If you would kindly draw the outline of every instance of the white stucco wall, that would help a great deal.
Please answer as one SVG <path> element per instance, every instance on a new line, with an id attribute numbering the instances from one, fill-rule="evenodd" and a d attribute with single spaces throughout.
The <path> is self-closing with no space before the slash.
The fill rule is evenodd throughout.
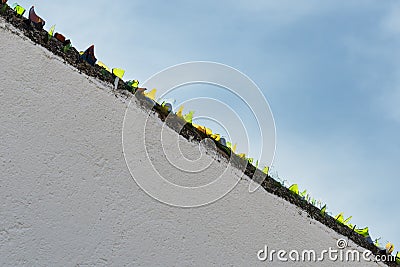
<path id="1" fill-rule="evenodd" d="M 121 129 L 127 102 L 113 94 L 110 89 L 93 79 L 81 74 L 57 57 L 23 37 L 10 32 L 13 28 L 0 19 L 0 238 L 0 266 L 7 266 L 256 266 L 290 266 L 294 263 L 260 262 L 256 253 L 266 245 L 273 249 L 314 249 L 319 252 L 330 247 L 336 248 L 336 242 L 341 236 L 318 222 L 310 219 L 298 208 L 260 189 L 252 194 L 248 193 L 248 181 L 242 179 L 232 192 L 217 202 L 200 208 L 187 209 L 170 207 L 155 200 L 142 191 L 132 178 L 124 159 L 121 141 Z M 316 263 L 299 263 L 294 266 L 377 266 L 375 263 L 334 263 L 328 261 Z M 199 152 L 197 146 L 182 139 L 184 150 L 195 158 Z M 150 149 L 151 156 L 155 161 L 162 162 L 162 148 L 155 146 Z M 165 164 L 165 172 L 172 172 L 176 180 L 185 179 L 186 175 Z M 210 171 L 215 173 L 226 167 L 224 162 L 213 162 Z M 149 127 L 158 127 L 160 120 L 153 118 L 149 121 Z M 177 134 L 169 130 L 165 135 L 171 140 L 177 140 Z M 236 171 L 228 169 L 232 179 L 238 179 Z M 144 112 L 137 108 L 137 118 L 145 118 Z M 139 148 L 137 158 L 138 162 L 145 157 Z M 351 248 L 357 248 L 351 241 Z M 147 137 L 152 138 L 150 130 Z"/>

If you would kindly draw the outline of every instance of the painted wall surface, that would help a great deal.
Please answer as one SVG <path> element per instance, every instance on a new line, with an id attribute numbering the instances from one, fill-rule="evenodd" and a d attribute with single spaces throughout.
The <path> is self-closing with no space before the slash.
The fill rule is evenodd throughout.
<path id="1" fill-rule="evenodd" d="M 309 219 L 305 213 L 291 204 L 260 189 L 253 194 L 248 193 L 248 181 L 242 178 L 236 187 L 227 195 L 215 203 L 198 208 L 187 209 L 168 206 L 151 198 L 135 183 L 126 165 L 121 142 L 121 132 L 127 101 L 111 92 L 111 87 L 79 73 L 60 59 L 21 35 L 11 26 L 0 20 L 0 249 L 0 266 L 248 266 L 376 266 L 376 263 L 310 262 L 290 263 L 272 262 L 260 262 L 256 253 L 267 245 L 269 249 L 304 250 L 314 249 L 319 252 L 330 247 L 336 250 L 336 242 L 341 236 L 318 222 Z M 164 160 L 162 148 L 155 145 L 149 151 L 149 157 L 160 163 L 165 172 L 170 172 L 177 181 L 186 179 L 186 174 L 175 169 Z M 199 152 L 198 145 L 185 140 L 172 131 L 167 131 L 164 136 L 168 140 L 178 140 L 189 157 L 197 158 Z M 226 163 L 214 161 L 209 172 L 216 173 L 227 168 Z M 151 117 L 148 121 L 149 127 L 160 127 L 160 119 Z M 147 156 L 139 148 L 135 159 L 139 162 Z M 228 168 L 227 172 L 234 179 L 240 179 L 236 170 Z M 138 119 L 145 119 L 146 113 L 136 106 Z M 361 250 L 353 242 L 349 242 L 350 248 Z M 145 133 L 149 139 L 155 138 L 150 130 Z M 209 154 L 204 160 L 213 160 Z"/>

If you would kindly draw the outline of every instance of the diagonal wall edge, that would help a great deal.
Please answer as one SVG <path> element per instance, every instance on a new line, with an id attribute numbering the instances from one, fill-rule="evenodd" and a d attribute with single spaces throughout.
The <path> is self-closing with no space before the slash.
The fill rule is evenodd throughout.
<path id="1" fill-rule="evenodd" d="M 71 225 L 64 235 L 65 241 L 56 241 L 61 248 L 77 253 L 83 262 L 87 259 L 69 245 L 75 242 L 69 235 L 74 236 L 81 231 L 90 237 L 90 243 L 107 244 L 113 251 L 103 253 L 118 262 L 118 245 L 124 243 L 124 237 L 130 238 L 134 237 L 132 226 L 122 214 L 136 211 L 123 204 L 132 200 L 132 192 L 141 196 L 141 202 L 145 203 L 147 197 L 125 177 L 130 176 L 121 164 L 116 170 L 108 164 L 121 161 L 122 154 L 118 153 L 120 143 L 115 140 L 116 129 L 110 130 L 109 136 L 100 136 L 96 131 L 120 126 L 119 115 L 124 105 L 121 99 L 128 99 L 132 97 L 121 81 L 118 91 L 111 91 L 112 77 L 104 75 L 99 69 L 76 61 L 78 52 L 74 49 L 64 54 L 58 41 L 43 42 L 47 32 L 27 28 L 22 19 L 9 12 L 2 15 L 7 22 L 2 25 L 3 36 L 7 41 L 1 41 L 2 55 L 1 93 L 3 111 L 1 119 L 2 139 L 1 154 L 3 174 L 1 193 L 5 196 L 4 209 L 0 212 L 1 254 L 34 264 L 52 261 L 41 255 L 36 262 L 24 259 L 23 244 L 11 243 L 19 240 L 31 244 L 39 244 L 36 248 L 28 248 L 28 255 L 35 255 L 38 249 L 41 253 L 54 252 L 56 259 L 69 259 L 68 255 L 53 250 L 52 243 L 66 225 Z M 226 202 L 233 199 L 240 212 L 248 213 L 248 221 L 237 222 L 241 227 L 260 226 L 254 231 L 264 235 L 264 243 L 268 244 L 268 236 L 273 231 L 280 233 L 282 240 L 273 241 L 278 246 L 291 246 L 285 242 L 292 239 L 283 232 L 293 233 L 293 227 L 301 232 L 295 238 L 312 241 L 310 246 L 323 245 L 315 237 L 301 235 L 313 235 L 304 229 L 308 223 L 313 225 L 313 230 L 326 231 L 316 220 L 335 231 L 328 234 L 330 238 L 322 237 L 326 245 L 334 246 L 339 234 L 349 238 L 358 245 L 378 254 L 375 247 L 367 243 L 363 238 L 346 227 L 337 224 L 333 218 L 321 216 L 319 210 L 291 193 L 269 176 L 262 184 L 264 189 L 273 195 L 257 192 L 255 196 L 243 196 L 243 186 L 240 195 L 235 188 L 232 198 L 228 196 L 222 200 L 225 206 L 218 206 L 216 214 L 210 214 L 203 208 L 172 215 L 158 203 L 148 201 L 161 210 L 166 217 L 165 221 L 156 216 L 156 223 L 147 225 L 159 234 L 157 227 L 162 226 L 174 231 L 173 221 L 177 220 L 182 226 L 187 223 L 178 216 L 190 221 L 192 216 L 216 230 L 201 227 L 204 234 L 227 241 L 235 240 L 236 224 L 227 223 L 227 228 L 218 226 L 211 220 L 218 220 L 218 214 L 226 216 L 225 220 L 231 218 L 223 210 L 238 212 Z M 82 248 L 92 263 L 102 262 L 95 250 L 102 251 L 102 247 L 94 248 L 92 244 L 87 244 L 88 248 Z M 108 83 L 109 87 L 99 84 L 89 83 L 86 77 L 70 71 L 63 61 L 87 75 Z M 187 236 L 194 233 L 183 227 L 182 239 L 189 239 L 202 251 L 215 255 L 209 246 L 203 247 Z M 181 133 L 187 139 L 194 136 L 196 141 L 205 138 L 191 126 L 185 126 L 186 130 Z M 104 193 L 104 197 L 120 201 L 117 204 L 89 197 L 97 195 L 88 189 L 88 185 Z M 132 191 L 115 188 L 114 183 L 104 181 L 105 176 L 116 177 Z M 86 165 L 74 160 L 65 164 L 63 153 L 72 157 L 76 151 L 81 151 L 81 159 Z M 288 219 L 288 214 L 300 222 L 300 226 L 294 223 L 286 224 L 274 217 L 279 216 Z M 248 246 L 245 250 L 253 249 L 252 255 L 239 255 L 243 257 L 255 257 L 256 249 L 247 238 L 241 237 Z M 119 99 L 110 100 L 108 95 L 92 90 L 103 86 L 106 92 L 115 94 Z M 55 57 L 32 46 L 33 43 L 39 44 L 62 59 Z M 80 176 L 77 170 L 83 170 L 88 166 L 97 166 L 95 170 Z M 102 215 L 113 222 L 108 225 L 111 229 L 102 229 Z M 141 215 L 153 215 L 148 202 L 146 208 L 137 207 L 137 211 L 145 209 Z M 112 208 L 116 205 L 117 215 L 114 219 L 104 210 Z M 59 142 L 68 140 L 77 146 L 72 150 Z M 245 173 L 250 178 L 256 170 L 249 164 Z M 81 128 L 81 123 L 89 121 L 94 123 L 94 128 Z M 282 199 L 300 207 L 307 215 L 295 210 Z M 195 238 L 214 245 L 206 236 L 199 234 Z M 161 109 L 156 107 L 156 113 L 162 121 L 166 117 Z M 102 230 L 106 231 L 110 240 L 96 236 Z M 153 252 L 142 252 L 138 242 L 134 245 L 135 254 Z M 184 247 L 168 242 L 176 253 Z M 241 198 L 245 198 L 244 202 L 252 208 L 248 212 L 241 204 Z M 230 152 L 220 147 L 221 156 L 228 157 Z M 24 233 L 38 230 L 44 237 Z M 109 190 L 122 190 L 122 197 L 116 192 L 105 193 Z M 202 260 L 207 264 L 209 260 L 218 260 L 217 256 Z M 106 105 L 105 110 L 101 110 L 96 101 Z M 83 221 L 87 221 L 87 228 L 79 229 Z M 36 216 L 42 217 L 34 219 L 35 224 L 26 221 Z M 181 256 L 186 263 L 190 263 L 190 257 Z M 257 217 L 259 224 L 252 223 L 253 216 Z M 72 202 L 71 208 L 60 201 Z M 70 178 L 74 186 L 66 183 L 66 178 Z M 51 203 L 51 197 L 57 198 L 59 202 Z M 35 64 L 29 65 L 30 60 L 42 68 L 34 68 Z M 34 206 L 41 214 L 30 211 Z M 125 251 L 124 257 L 130 260 L 129 253 Z M 222 230 L 227 231 L 226 235 L 218 235 Z M 44 200 L 46 211 L 40 208 Z M 60 70 L 64 77 L 57 72 L 53 73 L 54 69 Z M 116 142 L 110 149 L 105 145 Z M 83 139 L 84 145 L 74 141 Z M 73 132 L 62 132 L 66 127 Z M 255 209 L 251 201 L 256 204 L 261 206 Z M 61 219 L 70 223 L 63 226 Z M 254 237 L 254 244 L 261 240 Z M 103 147 L 104 151 L 98 151 L 97 147 Z M 33 185 L 29 177 L 35 177 Z M 80 188 L 85 188 L 86 192 L 80 192 Z M 5 261 L 6 265 L 16 261 Z M 34 43 L 22 39 L 26 37 Z M 260 242 L 256 248 L 262 249 Z M 232 254 L 239 252 L 234 248 Z M 201 220 L 203 213 L 208 214 Z M 84 107 L 75 107 L 79 103 Z M 95 177 L 91 181 L 86 177 Z M 269 202 L 275 203 L 269 208 Z M 57 178 L 62 178 L 59 185 Z M 137 223 L 146 224 L 145 220 Z M 142 264 L 149 259 L 142 259 Z M 174 259 L 167 259 L 170 264 Z M 230 264 L 229 258 L 224 263 Z M 259 212 L 254 215 L 251 210 Z M 4 181 L 13 178 L 12 182 Z M 146 236 L 138 235 L 145 240 Z M 240 260 L 231 255 L 232 259 Z M 28 51 L 34 51 L 30 56 Z"/>

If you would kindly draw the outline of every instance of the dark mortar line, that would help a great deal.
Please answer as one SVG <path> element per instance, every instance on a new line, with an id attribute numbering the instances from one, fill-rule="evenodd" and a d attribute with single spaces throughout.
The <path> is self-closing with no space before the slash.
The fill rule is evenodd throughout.
<path id="1" fill-rule="evenodd" d="M 229 161 L 230 164 L 242 171 L 244 170 L 244 174 L 257 183 L 261 182 L 261 186 L 268 192 L 281 198 L 293 204 L 307 212 L 308 217 L 316 220 L 340 234 L 350 239 L 360 246 L 371 251 L 374 255 L 382 255 L 377 247 L 367 242 L 365 238 L 346 226 L 340 224 L 332 217 L 326 214 L 322 216 L 320 209 L 307 202 L 298 195 L 292 192 L 270 176 L 266 175 L 265 180 L 259 180 L 265 176 L 261 171 L 244 159 L 231 152 L 232 150 L 211 138 L 215 143 L 218 154 Z M 115 76 L 98 65 L 92 66 L 85 62 L 79 60 L 80 53 L 72 46 L 65 54 L 63 51 L 63 44 L 58 40 L 54 38 L 48 41 L 48 32 L 43 29 L 38 29 L 27 19 L 16 14 L 11 8 L 7 8 L 4 12 L 0 14 L 7 22 L 23 32 L 23 34 L 35 43 L 39 44 L 54 54 L 62 58 L 65 62 L 79 70 L 79 72 L 98 79 L 110 84 L 113 88 Z M 123 81 L 121 79 L 118 84 L 117 90 L 113 89 L 116 95 L 127 97 L 135 96 L 141 106 L 151 110 L 157 113 L 158 117 L 172 129 L 189 141 L 194 141 L 199 142 L 204 139 L 209 137 L 205 134 L 173 113 L 168 113 L 167 110 L 156 102 L 151 102 L 142 94 L 133 92 L 132 88 Z M 384 262 L 389 266 L 398 266 L 394 262 Z M 0 4 L 0 9 L 5 5 Z"/>

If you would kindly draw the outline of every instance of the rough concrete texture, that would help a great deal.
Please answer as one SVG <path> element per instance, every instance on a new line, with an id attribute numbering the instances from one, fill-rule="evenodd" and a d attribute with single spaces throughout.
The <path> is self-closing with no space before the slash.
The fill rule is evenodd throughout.
<path id="1" fill-rule="evenodd" d="M 121 140 L 121 131 L 127 100 L 113 94 L 111 87 L 79 73 L 60 59 L 24 37 L 16 35 L 17 30 L 0 19 L 0 178 L 0 266 L 7 266 L 240 266 L 376 266 L 376 263 L 306 262 L 297 263 L 261 262 L 257 259 L 257 252 L 266 245 L 271 249 L 314 249 L 319 252 L 330 247 L 335 248 L 337 240 L 343 237 L 320 223 L 307 217 L 305 213 L 295 206 L 261 189 L 252 194 L 248 193 L 248 181 L 242 178 L 232 192 L 217 202 L 203 207 L 191 209 L 175 208 L 161 203 L 148 196 L 133 180 L 125 162 Z M 181 138 L 173 131 L 167 131 L 164 136 L 168 140 L 179 140 L 189 158 L 197 158 L 199 153 L 198 146 Z M 178 173 L 165 160 L 162 147 L 153 145 L 148 155 L 167 172 Z M 213 162 L 211 172 L 226 168 L 226 162 Z M 148 127 L 157 127 L 160 123 L 158 118 L 150 118 Z M 235 181 L 240 179 L 237 171 L 229 168 L 228 172 Z M 182 179 L 173 182 L 192 183 L 182 171 Z M 147 116 L 140 108 L 136 106 L 138 118 Z M 147 156 L 138 150 L 137 158 L 139 162 Z M 350 248 L 363 250 L 349 240 Z M 152 139 L 152 131 L 146 131 L 147 138 Z M 209 154 L 204 160 L 214 160 Z"/>

